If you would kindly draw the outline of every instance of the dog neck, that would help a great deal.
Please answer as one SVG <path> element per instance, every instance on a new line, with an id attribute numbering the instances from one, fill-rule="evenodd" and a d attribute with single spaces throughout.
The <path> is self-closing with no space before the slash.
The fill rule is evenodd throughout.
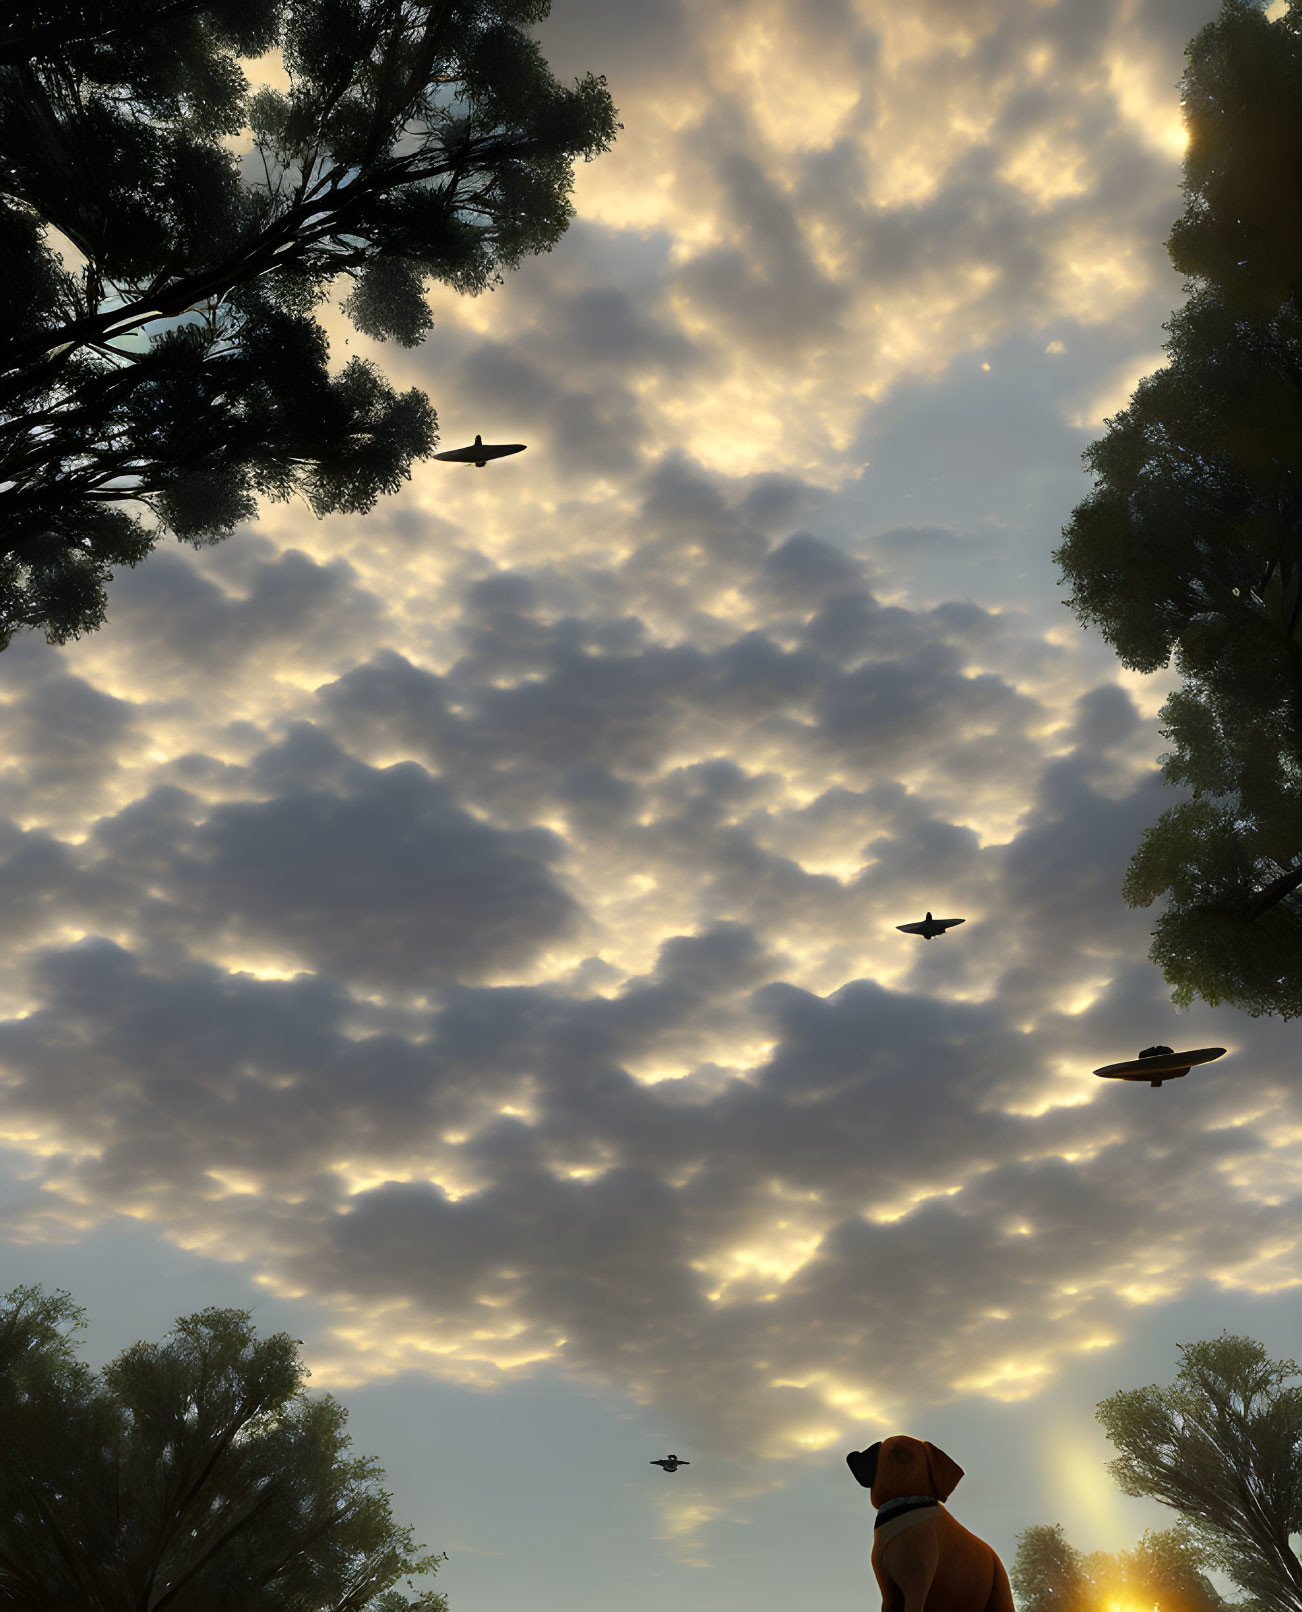
<path id="1" fill-rule="evenodd" d="M 877 1510 L 874 1525 L 875 1530 L 894 1518 L 906 1512 L 925 1507 L 936 1506 L 940 1503 L 934 1496 L 911 1495 L 894 1498 Z"/>

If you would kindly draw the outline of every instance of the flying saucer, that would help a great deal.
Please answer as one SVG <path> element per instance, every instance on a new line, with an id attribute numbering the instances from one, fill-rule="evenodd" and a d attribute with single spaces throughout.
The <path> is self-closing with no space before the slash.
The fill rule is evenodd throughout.
<path id="1" fill-rule="evenodd" d="M 1227 1049 L 1218 1047 L 1199 1049 L 1177 1053 L 1167 1046 L 1155 1046 L 1141 1051 L 1136 1059 L 1104 1066 L 1093 1071 L 1096 1076 L 1140 1082 L 1147 1081 L 1151 1086 L 1160 1087 L 1164 1080 L 1184 1077 L 1193 1066 L 1209 1062 L 1223 1055 Z"/>
<path id="2" fill-rule="evenodd" d="M 928 940 L 942 934 L 950 927 L 963 923 L 966 919 L 934 919 L 929 910 L 924 920 L 907 924 L 895 926 L 899 931 L 920 935 Z"/>
<path id="3" fill-rule="evenodd" d="M 673 1473 L 680 1466 L 691 1465 L 690 1461 L 682 1460 L 672 1453 L 667 1458 L 650 1461 L 649 1463 L 661 1466 L 666 1472 Z"/>
<path id="4" fill-rule="evenodd" d="M 483 444 L 481 437 L 477 434 L 473 445 L 443 452 L 434 455 L 434 459 L 475 465 L 482 469 L 488 460 L 495 459 L 523 451 L 527 445 L 523 444 Z"/>

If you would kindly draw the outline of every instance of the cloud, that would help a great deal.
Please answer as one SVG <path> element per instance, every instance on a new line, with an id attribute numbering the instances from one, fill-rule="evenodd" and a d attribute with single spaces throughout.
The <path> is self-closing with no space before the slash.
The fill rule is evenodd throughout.
<path id="1" fill-rule="evenodd" d="M 1200 1007 L 1172 1026 L 1168 991 L 1146 957 L 1154 914 L 1120 903 L 1126 859 L 1172 796 L 1155 765 L 1163 679 L 1129 677 L 1063 618 L 1047 557 L 1079 485 L 1080 413 L 1153 345 L 1173 284 L 1160 247 L 1176 205 L 1177 160 L 1164 131 L 1182 46 L 1207 8 L 807 5 L 597 7 L 573 0 L 539 30 L 562 72 L 608 71 L 627 130 L 610 156 L 578 172 L 576 227 L 489 298 L 431 294 L 437 329 L 419 350 L 375 354 L 395 383 L 429 389 L 448 441 L 481 432 L 529 442 L 529 452 L 479 473 L 430 462 L 369 515 L 317 522 L 286 505 L 209 551 L 167 547 L 112 582 L 108 627 L 59 651 L 24 639 L 7 650 L 0 836 L 0 1128 L 29 1171 L 6 1222 L 12 1239 L 66 1237 L 123 1214 L 330 1308 L 324 1387 L 416 1369 L 484 1390 L 534 1372 L 602 1382 L 697 1434 L 720 1464 L 722 1505 L 911 1407 L 1034 1395 L 1086 1351 L 1123 1344 L 1135 1313 L 1209 1273 L 1229 1294 L 1291 1283 L 1293 1054 L 1273 1028 Z M 1230 1045 L 1224 1069 L 1154 1092 L 1096 1081 L 1091 1070 L 1159 1039 Z M 928 909 L 967 921 L 934 943 L 897 932 Z M 707 1518 L 682 1516 L 674 1547 L 690 1553 Z"/>
<path id="2" fill-rule="evenodd" d="M 164 1221 L 187 1246 L 243 1251 L 276 1285 L 387 1313 L 383 1335 L 364 1328 L 356 1360 L 385 1371 L 429 1357 L 459 1381 L 486 1383 L 541 1364 L 616 1381 L 646 1403 L 667 1395 L 722 1447 L 797 1456 L 843 1428 L 841 1406 L 900 1397 L 889 1385 L 907 1368 L 912 1394 L 1020 1393 L 1125 1314 L 1110 1292 L 1179 1283 L 1186 1258 L 1157 1217 L 1138 1271 L 1121 1233 L 1152 1191 L 1173 1192 L 1179 1170 L 1149 1171 L 1143 1145 L 1087 1071 L 1113 1052 L 1098 1029 L 1152 1012 L 1162 995 L 1140 962 L 1143 924 L 1114 894 L 1126 852 L 1161 800 L 1155 766 L 1133 773 L 1146 725 L 1118 687 L 1086 688 L 1060 711 L 1056 754 L 1042 748 L 1050 712 L 1011 681 L 1028 652 L 1017 622 L 968 605 L 921 611 L 877 606 L 857 564 L 810 535 L 748 536 L 744 498 L 675 471 L 648 490 L 648 539 L 740 578 L 776 635 L 802 619 L 803 647 L 719 617 L 716 646 L 663 645 L 636 622 L 547 614 L 547 586 L 522 572 L 469 580 L 448 600 L 465 650 L 439 675 L 387 650 L 318 688 L 303 715 L 238 766 L 183 757 L 187 785 L 160 783 L 100 819 L 79 846 L 10 832 L 0 882 L 34 927 L 37 872 L 87 921 L 126 933 L 26 952 L 27 1009 L 0 1036 L 12 1120 L 49 1139 L 47 1189 L 15 1214 L 14 1232 L 125 1211 Z M 1212 1168 L 1259 1144 L 1216 1123 L 1227 1093 L 1206 1082 L 1163 1119 Z M 1209 1235 L 1225 1265 L 1260 1232 L 1262 1209 L 1230 1213 L 1179 1193 L 1181 1237 Z M 957 801 L 983 795 L 1023 804 L 1013 837 L 1003 844 L 953 816 Z M 948 892 L 969 924 L 925 947 L 893 929 Z M 879 1339 L 872 1320 L 888 1291 L 909 1319 Z M 362 759 L 372 749 L 420 757 L 384 767 Z M 1066 999 L 1103 973 L 1090 1007 Z M 994 1311 L 1018 1316 L 1016 1348 Z"/>

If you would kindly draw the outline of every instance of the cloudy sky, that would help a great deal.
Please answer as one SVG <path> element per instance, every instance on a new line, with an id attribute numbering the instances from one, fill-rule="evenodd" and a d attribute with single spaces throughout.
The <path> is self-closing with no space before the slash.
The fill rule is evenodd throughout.
<path id="1" fill-rule="evenodd" d="M 1296 1027 L 1199 1004 L 1179 1014 L 1147 953 L 1157 909 L 1126 909 L 1119 886 L 1142 831 L 1179 797 L 1160 782 L 1158 714 L 1175 674 L 1133 675 L 1067 611 L 1050 551 L 1089 484 L 1079 454 L 1162 357 L 1163 321 L 1183 297 L 1162 245 L 1180 209 L 1182 52 L 1217 0 L 560 0 L 538 35 L 559 76 L 605 72 L 625 127 L 612 153 L 578 170 L 575 223 L 559 246 L 477 301 L 432 291 L 436 330 L 417 351 L 370 344 L 332 314 L 335 355 L 373 354 L 396 382 L 429 391 L 448 447 L 482 434 L 529 450 L 481 472 L 430 462 L 363 519 L 277 506 L 210 551 L 169 543 L 111 584 L 109 625 L 61 649 L 21 636 L 0 659 L 0 1270 L 69 1291 L 89 1310 L 92 1365 L 204 1304 L 239 1304 L 302 1340 L 313 1383 L 348 1404 L 356 1447 L 386 1467 L 398 1516 L 450 1559 L 437 1578 L 456 1612 L 650 1612 L 785 1612 L 793 1605 L 873 1605 L 870 1507 L 843 1454 L 897 1431 L 932 1440 L 967 1470 L 950 1508 L 1011 1562 L 1023 1527 L 1060 1521 L 1078 1549 L 1125 1549 L 1174 1515 L 1116 1491 L 1094 1405 L 1117 1389 L 1175 1380 L 1179 1344 L 1231 1330 L 1297 1353 L 1302 1112 L 1296 1099 Z M 1229 1048 L 1217 1065 L 1157 1091 L 1091 1075 L 1151 1043 Z M 928 909 L 967 922 L 933 944 L 895 930 Z M 672 1450 L 693 1463 L 671 1479 L 648 1462 Z"/>

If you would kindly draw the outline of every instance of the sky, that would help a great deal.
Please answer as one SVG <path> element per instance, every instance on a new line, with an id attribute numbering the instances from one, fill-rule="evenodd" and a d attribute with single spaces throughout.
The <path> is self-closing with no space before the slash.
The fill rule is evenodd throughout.
<path id="1" fill-rule="evenodd" d="M 1184 796 L 1161 782 L 1159 712 L 1177 674 L 1133 674 L 1069 610 L 1051 552 L 1090 485 L 1079 456 L 1162 358 L 1163 322 L 1184 298 L 1163 244 L 1182 208 L 1179 82 L 1186 42 L 1219 8 L 1208 0 L 559 0 L 536 34 L 558 77 L 606 73 L 624 128 L 611 152 L 577 169 L 574 223 L 558 246 L 476 300 L 433 288 L 434 331 L 417 350 L 370 342 L 328 307 L 333 362 L 361 353 L 433 399 L 444 449 L 482 436 L 529 448 L 482 471 L 428 460 L 365 517 L 276 505 L 209 550 L 168 542 L 110 584 L 108 625 L 61 648 L 24 634 L 0 658 L 0 1283 L 41 1282 L 86 1306 L 91 1366 L 209 1303 L 251 1308 L 257 1330 L 300 1337 L 312 1387 L 347 1404 L 355 1449 L 384 1467 L 397 1518 L 436 1553 L 453 1612 L 757 1611 L 878 1604 L 868 1562 L 873 1512 L 843 1456 L 897 1432 L 933 1441 L 966 1470 L 948 1508 L 1012 1565 L 1022 1529 L 1060 1522 L 1078 1550 L 1125 1550 L 1176 1515 L 1116 1488 L 1095 1405 L 1119 1389 L 1175 1382 L 1180 1344 L 1238 1332 L 1289 1358 L 1302 1316 L 1296 1027 L 1199 1002 L 1179 1013 L 1148 950 L 1160 908 L 1127 909 L 1119 887 L 1144 829 Z M 1152 1044 L 1229 1049 L 1220 1061 L 1158 1090 L 1091 1074 Z M 932 943 L 896 931 L 928 910 L 967 921 Z M 649 1462 L 671 1451 L 692 1463 L 671 1477 Z"/>

